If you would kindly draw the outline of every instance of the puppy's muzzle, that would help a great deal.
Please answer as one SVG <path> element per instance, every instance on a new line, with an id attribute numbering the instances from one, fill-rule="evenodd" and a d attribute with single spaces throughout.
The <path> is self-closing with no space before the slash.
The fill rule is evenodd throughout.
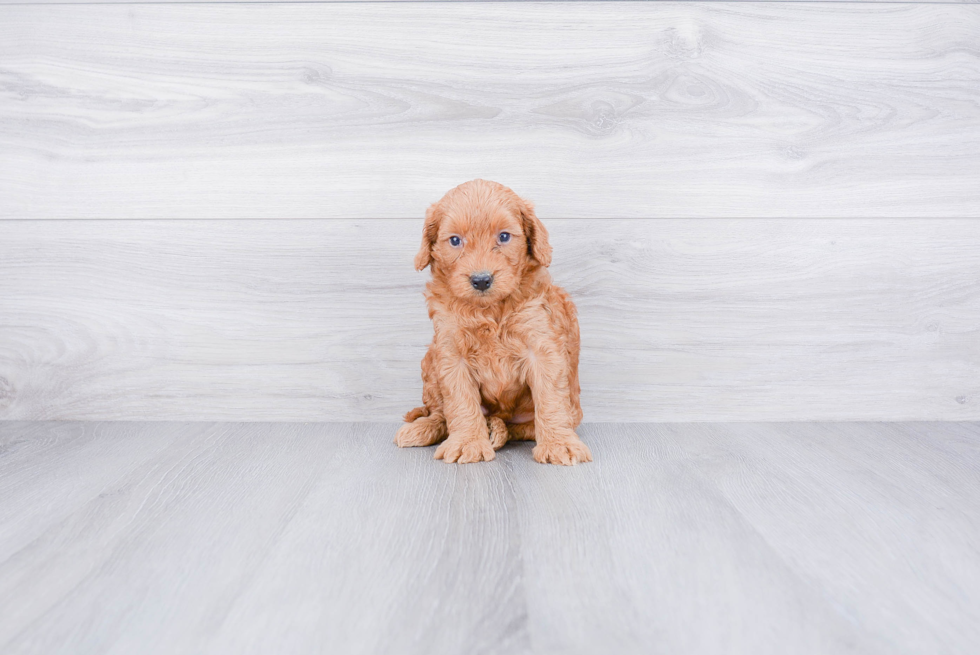
<path id="1" fill-rule="evenodd" d="M 493 280 L 493 275 L 486 272 L 479 272 L 481 273 L 476 273 L 470 276 L 470 281 L 473 288 L 481 292 L 488 290 L 492 286 Z"/>

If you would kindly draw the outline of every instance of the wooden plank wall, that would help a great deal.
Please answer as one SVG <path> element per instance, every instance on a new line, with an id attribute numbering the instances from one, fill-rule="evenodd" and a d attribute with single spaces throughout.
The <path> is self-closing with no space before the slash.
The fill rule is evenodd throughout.
<path id="1" fill-rule="evenodd" d="M 422 220 L 342 221 L 7 221 L 0 285 L 5 308 L 0 334 L 0 410 L 5 418 L 284 420 L 390 420 L 419 403 L 419 363 L 432 333 L 420 291 L 426 276 L 411 269 Z M 980 220 L 675 219 L 667 220 L 550 221 L 556 256 L 553 273 L 578 302 L 583 333 L 582 384 L 586 420 L 729 420 L 973 418 L 980 396 L 980 255 L 965 246 L 980 244 Z"/>
<path id="2" fill-rule="evenodd" d="M 0 13 L 0 149 L 0 216 L 12 218 L 411 218 L 457 183 L 479 177 L 500 181 L 535 199 L 543 216 L 556 218 L 807 217 L 975 217 L 980 206 L 980 9 L 977 5 L 769 3 L 354 3 L 323 4 L 197 4 L 8 6 Z"/>
<path id="3" fill-rule="evenodd" d="M 503 182 L 533 201 L 554 235 L 556 277 L 579 303 L 583 329 L 583 401 L 588 421 L 887 420 L 979 420 L 980 409 L 980 6 L 972 4 L 638 2 L 21 4 L 0 2 L 0 364 L 0 419 L 392 420 L 420 398 L 418 362 L 431 333 L 420 294 L 425 277 L 410 268 L 424 208 L 452 186 L 476 176 Z"/>

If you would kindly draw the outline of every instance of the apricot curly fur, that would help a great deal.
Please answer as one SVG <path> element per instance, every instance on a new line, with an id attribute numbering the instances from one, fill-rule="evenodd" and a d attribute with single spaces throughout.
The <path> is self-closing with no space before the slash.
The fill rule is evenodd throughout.
<path id="1" fill-rule="evenodd" d="M 591 452 L 574 431 L 582 419 L 578 373 L 579 333 L 575 304 L 563 289 L 553 284 L 547 269 L 553 256 L 546 229 L 534 213 L 532 204 L 499 183 L 476 179 L 456 187 L 427 209 L 421 246 L 414 260 L 418 271 L 430 266 L 431 276 L 425 295 L 435 337 L 422 361 L 423 405 L 408 412 L 394 440 L 400 446 L 426 446 L 443 441 L 435 452 L 435 458 L 460 463 L 493 460 L 494 452 L 510 440 L 536 440 L 533 456 L 539 462 L 569 465 L 592 460 Z M 493 276 L 489 289 L 478 288 L 479 275 Z"/>

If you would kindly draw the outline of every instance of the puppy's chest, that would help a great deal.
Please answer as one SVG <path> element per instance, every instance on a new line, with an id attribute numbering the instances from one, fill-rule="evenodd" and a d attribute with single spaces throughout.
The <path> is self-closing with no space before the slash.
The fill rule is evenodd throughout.
<path id="1" fill-rule="evenodd" d="M 488 322 L 468 331 L 466 358 L 484 393 L 492 397 L 498 397 L 515 392 L 524 386 L 523 364 L 526 359 L 527 346 L 522 338 L 505 324 L 499 325 Z"/>

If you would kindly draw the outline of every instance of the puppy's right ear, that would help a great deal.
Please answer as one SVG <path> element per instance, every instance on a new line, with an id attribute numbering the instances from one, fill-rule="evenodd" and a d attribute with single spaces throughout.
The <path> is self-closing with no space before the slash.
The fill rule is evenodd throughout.
<path id="1" fill-rule="evenodd" d="M 432 249 L 438 237 L 439 225 L 441 218 L 441 212 L 437 203 L 433 203 L 426 211 L 426 217 L 423 229 L 423 233 L 421 246 L 414 260 L 414 264 L 417 271 L 421 271 L 432 263 Z"/>

